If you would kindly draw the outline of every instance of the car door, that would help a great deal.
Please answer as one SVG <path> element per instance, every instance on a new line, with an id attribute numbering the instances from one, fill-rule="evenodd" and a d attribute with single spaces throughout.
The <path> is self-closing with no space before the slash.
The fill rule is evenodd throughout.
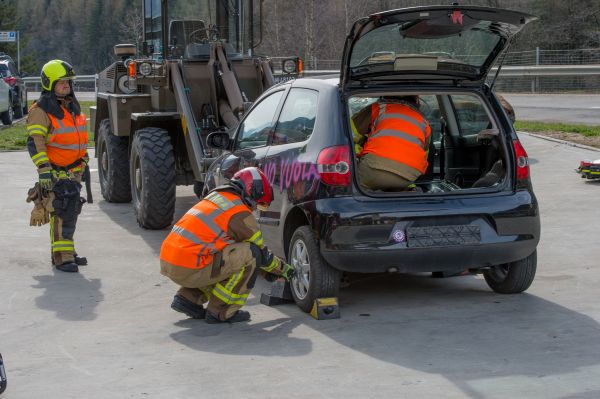
<path id="1" fill-rule="evenodd" d="M 447 170 L 446 179 L 453 182 L 461 187 L 469 187 L 486 171 L 491 167 L 492 161 L 498 158 L 497 147 L 489 144 L 479 139 L 480 133 L 492 129 L 493 125 L 491 118 L 480 97 L 474 95 L 460 94 L 448 96 L 451 104 L 451 108 L 457 129 L 456 133 L 449 136 L 446 142 L 445 154 L 447 159 L 447 163 L 454 166 Z"/>
<path id="2" fill-rule="evenodd" d="M 213 164 L 210 169 L 209 174 L 214 179 L 208 188 L 210 189 L 228 182 L 237 171 L 243 168 L 251 166 L 258 166 L 266 155 L 268 142 L 280 105 L 282 99 L 285 92 L 285 88 L 274 92 L 261 99 L 248 113 L 243 119 L 238 127 L 234 136 L 234 141 L 231 152 L 224 155 Z"/>
<path id="3" fill-rule="evenodd" d="M 9 92 L 10 88 L 0 77 L 0 113 L 6 112 L 10 106 L 9 101 Z"/>
<path id="4" fill-rule="evenodd" d="M 274 130 L 270 138 L 268 150 L 265 160 L 260 166 L 267 176 L 273 187 L 274 200 L 268 210 L 259 212 L 259 219 L 265 240 L 276 254 L 283 256 L 283 225 L 280 219 L 286 215 L 289 208 L 295 203 L 302 202 L 316 188 L 318 173 L 315 165 L 305 159 L 307 143 L 313 132 L 317 115 L 319 92 L 311 89 L 292 87 L 286 98 Z"/>

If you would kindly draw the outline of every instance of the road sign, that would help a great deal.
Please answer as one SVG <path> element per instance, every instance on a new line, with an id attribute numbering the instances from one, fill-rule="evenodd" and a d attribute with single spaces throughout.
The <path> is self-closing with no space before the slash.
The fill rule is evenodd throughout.
<path id="1" fill-rule="evenodd" d="M 16 40 L 16 31 L 0 31 L 0 42 L 15 42 Z"/>

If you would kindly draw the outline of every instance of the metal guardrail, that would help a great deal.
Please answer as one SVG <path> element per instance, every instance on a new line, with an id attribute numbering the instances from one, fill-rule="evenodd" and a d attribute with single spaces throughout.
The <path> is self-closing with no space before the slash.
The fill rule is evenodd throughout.
<path id="1" fill-rule="evenodd" d="M 531 78 L 554 77 L 560 76 L 565 77 L 600 76 L 600 64 L 595 64 L 591 65 L 544 65 L 522 66 L 502 66 L 499 77 L 504 78 L 508 77 L 515 78 Z M 96 75 L 78 75 L 76 79 L 76 83 L 94 83 L 93 90 L 91 85 L 81 85 L 80 91 L 87 91 L 83 88 L 87 88 L 90 91 L 95 91 Z M 329 69 L 331 70 L 306 70 L 302 73 L 304 77 L 339 74 L 339 70 Z M 30 90 L 35 91 L 39 91 L 40 77 L 25 77 L 24 80 Z M 490 75 L 495 73 L 496 68 L 493 68 Z"/>

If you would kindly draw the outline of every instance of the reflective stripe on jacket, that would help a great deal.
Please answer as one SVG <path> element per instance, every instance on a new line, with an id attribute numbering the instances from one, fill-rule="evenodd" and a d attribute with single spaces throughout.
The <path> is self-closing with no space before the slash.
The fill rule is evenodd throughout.
<path id="1" fill-rule="evenodd" d="M 252 212 L 243 202 L 237 194 L 225 192 L 212 192 L 188 211 L 173 227 L 171 231 L 162 244 L 160 255 L 160 259 L 173 265 L 186 268 L 197 269 L 203 268 L 212 263 L 214 254 L 221 251 L 224 247 L 235 242 L 227 233 L 229 223 L 232 217 L 241 212 Z"/>
<path id="2" fill-rule="evenodd" d="M 63 106 L 63 111 L 64 115 L 63 119 L 59 119 L 49 113 L 48 115 L 53 127 L 52 132 L 47 143 L 47 155 L 52 165 L 64 166 L 70 165 L 86 156 L 88 137 L 86 115 L 82 113 L 74 117 Z"/>
<path id="3" fill-rule="evenodd" d="M 417 170 L 422 174 L 426 171 L 428 165 L 427 158 L 427 147 L 431 131 L 428 121 L 416 110 L 407 104 L 397 103 L 381 103 L 372 105 L 371 110 L 372 130 L 360 155 L 371 153 L 376 156 L 382 157 L 408 166 Z"/>

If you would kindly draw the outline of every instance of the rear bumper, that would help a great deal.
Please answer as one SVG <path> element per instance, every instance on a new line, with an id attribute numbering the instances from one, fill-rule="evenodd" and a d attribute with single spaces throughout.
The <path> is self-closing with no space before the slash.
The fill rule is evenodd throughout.
<path id="1" fill-rule="evenodd" d="M 413 249 L 409 248 L 396 248 L 360 250 L 339 250 L 335 251 L 323 250 L 321 252 L 326 261 L 338 270 L 360 273 L 378 273 L 392 271 L 404 273 L 448 271 L 455 271 L 469 269 L 477 269 L 489 266 L 515 261 L 529 256 L 535 249 L 537 245 L 537 240 L 530 239 L 506 243 L 448 247 L 442 248 L 438 247 Z"/>
<path id="2" fill-rule="evenodd" d="M 390 271 L 391 267 L 400 272 L 454 271 L 481 268 L 511 262 L 524 258 L 533 253 L 539 241 L 540 233 L 540 222 L 537 201 L 531 192 L 523 190 L 495 195 L 466 197 L 445 197 L 438 199 L 381 200 L 347 197 L 333 198 L 316 201 L 316 216 L 312 225 L 319 238 L 321 253 L 327 262 L 335 268 L 344 271 L 365 273 Z M 416 227 L 458 226 L 476 226 L 481 235 L 478 241 L 458 245 L 438 242 L 416 247 L 407 237 L 409 231 Z"/>

